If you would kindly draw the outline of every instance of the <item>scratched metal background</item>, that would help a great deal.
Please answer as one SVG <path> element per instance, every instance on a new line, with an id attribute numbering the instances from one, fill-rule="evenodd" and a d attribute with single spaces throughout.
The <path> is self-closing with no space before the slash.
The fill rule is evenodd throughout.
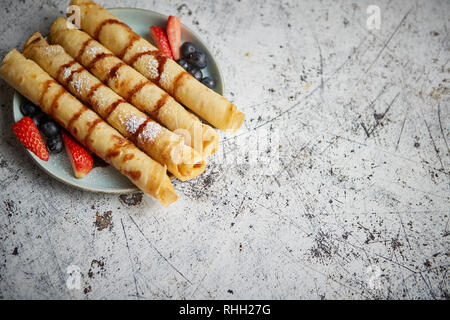
<path id="1" fill-rule="evenodd" d="M 200 33 L 212 49 L 223 70 L 227 96 L 248 115 L 237 137 L 224 134 L 220 153 L 213 158 L 206 173 L 194 181 L 174 184 L 181 198 L 167 210 L 141 194 L 130 196 L 106 195 L 77 191 L 56 181 L 40 171 L 26 156 L 11 132 L 11 90 L 4 82 L 0 82 L 0 196 L 0 298 L 125 299 L 229 298 L 396 299 L 449 299 L 449 293 L 449 87 L 450 83 L 449 1 L 208 1 L 117 1 L 100 1 L 108 7 L 138 7 L 181 16 L 184 23 Z M 52 21 L 65 11 L 66 1 L 2 1 L 0 11 L 1 56 L 14 47 L 21 47 L 28 36 L 38 29 L 46 34 Z M 381 30 L 368 30 L 366 8 L 372 4 L 379 5 L 381 14 Z M 80 288 L 67 287 L 69 266 L 78 266 L 81 276 Z M 272 143 L 267 147 L 255 148 L 260 140 Z"/>

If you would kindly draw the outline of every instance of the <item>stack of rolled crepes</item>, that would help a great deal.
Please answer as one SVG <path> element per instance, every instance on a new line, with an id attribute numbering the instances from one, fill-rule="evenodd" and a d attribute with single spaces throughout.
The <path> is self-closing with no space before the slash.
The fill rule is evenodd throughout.
<path id="1" fill-rule="evenodd" d="M 163 165 L 167 166 L 167 170 L 183 181 L 191 179 L 202 173 L 205 169 L 205 161 L 201 155 L 185 144 L 183 138 L 163 127 L 123 99 L 80 65 L 58 45 L 49 45 L 40 33 L 36 33 L 27 40 L 23 53 L 28 58 L 36 62 L 55 79 L 65 86 L 74 96 L 88 104 L 105 120 L 127 138 L 133 142 L 151 157 Z"/>
<path id="2" fill-rule="evenodd" d="M 141 111 L 148 114 L 171 130 L 183 135 L 186 139 L 186 143 L 205 156 L 213 154 L 218 149 L 219 138 L 218 134 L 214 129 L 200 121 L 196 116 L 189 112 L 167 93 L 154 84 L 133 68 L 126 64 L 107 49 L 84 32 L 75 28 L 70 22 L 63 18 L 59 18 L 52 24 L 50 36 L 51 42 L 62 46 L 70 55 L 118 94 Z"/>
<path id="3" fill-rule="evenodd" d="M 137 34 L 127 25 L 101 6 L 90 0 L 71 0 L 70 4 L 78 6 L 81 12 L 80 22 L 81 28 L 105 46 L 126 63 L 134 68 L 174 97 L 178 101 L 217 128 L 233 133 L 240 128 L 244 120 L 245 115 L 237 110 L 236 106 L 223 97 L 199 82 L 174 61 L 164 55 L 155 47 Z"/>
<path id="4" fill-rule="evenodd" d="M 106 161 L 110 163 L 142 190 L 158 199 L 164 205 L 168 205 L 178 198 L 164 167 L 141 151 L 118 132 L 104 121 L 94 112 L 83 104 L 69 93 L 34 62 L 27 59 L 14 48 L 3 60 L 0 70 L 0 76 L 23 95 L 56 120 L 61 126 L 67 130 L 90 150 Z"/>
<path id="5" fill-rule="evenodd" d="M 178 198 L 165 169 L 184 182 L 199 175 L 205 170 L 206 158 L 218 149 L 219 137 L 217 132 L 183 107 L 180 103 L 217 128 L 234 133 L 243 123 L 244 115 L 230 102 L 195 79 L 175 62 L 161 53 L 153 46 L 135 33 L 126 25 L 106 10 L 92 1 L 72 0 L 71 4 L 80 6 L 82 31 L 77 29 L 64 18 L 58 18 L 51 27 L 50 39 L 53 45 L 48 44 L 39 32 L 32 35 L 25 44 L 23 55 L 14 49 L 6 55 L 0 68 L 0 76 L 23 95 L 56 120 L 82 144 L 124 174 L 140 189 L 153 196 L 166 206 Z"/>

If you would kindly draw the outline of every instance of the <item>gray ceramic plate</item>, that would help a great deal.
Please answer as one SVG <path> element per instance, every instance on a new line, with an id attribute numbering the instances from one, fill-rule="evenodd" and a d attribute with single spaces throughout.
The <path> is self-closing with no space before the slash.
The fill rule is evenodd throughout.
<path id="1" fill-rule="evenodd" d="M 88 175 L 81 179 L 76 179 L 73 174 L 72 168 L 69 159 L 64 151 L 57 155 L 51 154 L 48 162 L 42 161 L 27 149 L 26 151 L 39 167 L 51 176 L 60 181 L 67 184 L 80 189 L 96 192 L 115 193 L 126 193 L 133 192 L 138 190 L 128 179 L 111 166 L 103 167 L 95 167 Z M 159 13 L 147 10 L 127 8 L 108 9 L 119 18 L 129 25 L 138 34 L 151 42 L 148 32 L 150 26 L 157 25 L 165 28 L 168 17 Z M 201 50 L 207 54 L 208 60 L 208 67 L 203 71 L 204 75 L 211 75 L 216 79 L 217 83 L 216 92 L 223 94 L 223 79 L 218 65 L 211 53 L 197 35 L 191 30 L 182 25 L 182 33 L 181 38 L 182 42 L 190 41 L 196 44 Z M 20 120 L 23 116 L 20 110 L 20 105 L 25 99 L 16 91 L 13 97 L 13 111 L 14 121 Z"/>

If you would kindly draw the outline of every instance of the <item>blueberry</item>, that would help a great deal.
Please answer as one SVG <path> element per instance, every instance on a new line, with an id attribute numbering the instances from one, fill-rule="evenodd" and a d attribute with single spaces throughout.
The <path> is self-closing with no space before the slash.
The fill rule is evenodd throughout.
<path id="1" fill-rule="evenodd" d="M 212 78 L 208 76 L 209 77 L 204 77 L 201 81 L 204 85 L 211 89 L 214 89 L 216 87 L 216 83 L 215 79 Z"/>
<path id="2" fill-rule="evenodd" d="M 62 138 L 60 134 L 59 134 L 52 137 L 47 140 L 47 146 L 48 148 L 51 152 L 56 154 L 61 152 L 63 148 L 63 143 Z"/>
<path id="3" fill-rule="evenodd" d="M 177 62 L 180 66 L 186 70 L 189 70 L 191 67 L 189 63 L 184 59 L 180 59 L 178 60 L 177 61 Z"/>
<path id="4" fill-rule="evenodd" d="M 58 124 L 54 121 L 50 119 L 50 120 L 45 122 L 41 122 L 40 129 L 44 134 L 45 136 L 49 138 L 57 136 L 60 132 L 60 128 Z"/>
<path id="5" fill-rule="evenodd" d="M 36 114 L 37 114 L 40 109 L 37 106 L 30 102 L 31 101 L 26 100 L 21 104 L 20 109 L 22 113 L 24 116 L 28 116 L 30 117 Z"/>
<path id="6" fill-rule="evenodd" d="M 196 50 L 196 48 L 194 44 L 190 42 L 185 42 L 181 47 L 181 53 L 184 58 L 188 58 L 190 54 L 194 53 Z"/>
<path id="7" fill-rule="evenodd" d="M 39 112 L 37 113 L 31 117 L 36 126 L 39 127 L 40 124 L 42 120 L 46 117 L 44 113 L 43 112 Z"/>
<path id="8" fill-rule="evenodd" d="M 206 57 L 205 53 L 204 53 L 200 51 L 197 51 L 189 55 L 189 62 L 195 66 L 201 69 L 205 68 L 207 65 Z"/>
<path id="9" fill-rule="evenodd" d="M 201 71 L 200 69 L 193 67 L 195 68 L 192 68 L 189 72 L 194 78 L 200 81 L 201 80 L 203 76 Z"/>
<path id="10" fill-rule="evenodd" d="M 189 63 L 187 63 L 187 67 L 184 69 L 188 72 L 189 72 L 195 67 L 193 66 Z"/>

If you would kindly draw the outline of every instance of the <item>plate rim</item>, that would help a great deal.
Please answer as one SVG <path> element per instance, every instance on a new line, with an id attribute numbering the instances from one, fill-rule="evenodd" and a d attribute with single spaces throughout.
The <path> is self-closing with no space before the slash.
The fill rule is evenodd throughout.
<path id="1" fill-rule="evenodd" d="M 23 148 L 36 165 L 45 173 L 54 179 L 66 185 L 82 191 L 87 191 L 96 193 L 113 194 L 127 194 L 139 191 L 141 190 L 136 186 L 128 188 L 118 188 L 112 189 L 101 187 L 91 187 L 88 185 L 81 185 L 64 179 L 50 171 L 45 167 L 42 160 L 29 150 L 25 148 Z M 224 80 L 219 63 L 214 57 L 205 43 L 198 34 L 186 25 L 182 24 L 183 27 L 191 34 L 195 37 L 195 41 L 200 43 L 202 47 L 206 49 L 207 53 L 211 58 L 216 66 L 217 75 L 220 79 L 221 85 L 221 90 L 216 91 L 223 96 L 225 85 Z M 24 116 L 21 114 L 17 114 L 16 109 L 20 111 L 20 105 L 19 100 L 22 96 L 15 88 L 12 99 L 12 117 L 14 122 L 18 116 Z M 116 11 L 129 10 L 146 12 L 155 15 L 159 16 L 162 18 L 168 18 L 168 16 L 166 15 L 152 10 L 140 8 L 122 7 L 115 7 L 113 8 L 107 8 L 107 10 Z"/>

